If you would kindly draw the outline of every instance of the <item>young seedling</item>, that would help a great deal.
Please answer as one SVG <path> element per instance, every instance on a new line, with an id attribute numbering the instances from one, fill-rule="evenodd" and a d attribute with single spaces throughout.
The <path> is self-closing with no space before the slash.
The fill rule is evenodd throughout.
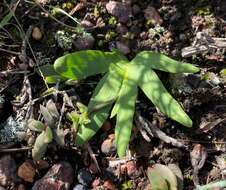
<path id="1" fill-rule="evenodd" d="M 29 119 L 27 125 L 28 128 L 33 131 L 37 132 L 41 132 L 36 139 L 32 151 L 32 156 L 34 160 L 40 160 L 44 155 L 49 144 L 50 143 L 54 140 L 60 145 L 63 146 L 64 144 L 64 137 L 63 130 L 56 127 L 56 122 L 58 121 L 59 115 L 58 111 L 55 104 L 51 101 L 52 100 L 48 101 L 46 107 L 45 107 L 41 105 L 40 107 L 40 111 L 44 119 L 45 123 L 45 125 L 43 122 L 33 119 Z"/>
<path id="2" fill-rule="evenodd" d="M 135 110 L 135 104 L 139 87 L 158 109 L 167 116 L 185 126 L 190 127 L 192 126 L 192 122 L 188 115 L 183 110 L 181 106 L 166 90 L 154 69 L 172 73 L 194 73 L 199 71 L 199 69 L 191 64 L 181 63 L 162 54 L 148 51 L 144 51 L 138 54 L 134 59 L 130 61 L 125 57 L 116 51 L 110 52 L 105 52 L 94 50 L 86 50 L 68 54 L 57 59 L 54 64 L 55 73 L 57 73 L 62 80 L 68 79 L 73 80 L 80 80 L 96 74 L 104 74 L 103 78 L 99 82 L 89 102 L 88 107 L 89 118 L 91 122 L 80 126 L 77 133 L 76 140 L 76 145 L 82 145 L 87 141 L 99 130 L 103 123 L 109 116 L 113 117 L 116 116 L 115 139 L 117 147 L 117 152 L 120 157 L 124 156 L 129 143 L 133 122 L 133 118 Z M 113 110 L 109 113 L 113 105 Z"/>

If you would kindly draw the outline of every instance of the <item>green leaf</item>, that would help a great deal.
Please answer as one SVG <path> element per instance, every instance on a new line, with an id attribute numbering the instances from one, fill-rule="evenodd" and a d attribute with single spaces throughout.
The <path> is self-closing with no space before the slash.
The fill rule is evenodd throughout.
<path id="1" fill-rule="evenodd" d="M 226 180 L 221 180 L 223 181 L 212 182 L 208 184 L 200 186 L 198 186 L 194 189 L 197 190 L 207 190 L 220 189 L 224 189 L 226 186 Z"/>
<path id="2" fill-rule="evenodd" d="M 50 95 L 58 91 L 56 90 L 58 89 L 56 89 L 52 87 L 53 88 L 50 88 L 44 91 L 41 95 L 42 97 Z"/>
<path id="3" fill-rule="evenodd" d="M 138 91 L 137 88 L 131 80 L 125 79 L 124 83 L 121 90 L 120 95 L 117 101 L 118 108 L 117 113 L 117 120 L 115 130 L 115 137 L 117 148 L 117 152 L 120 158 L 121 158 L 125 155 L 130 139 L 132 129 L 133 125 L 133 118 L 135 110 L 135 104 L 137 96 Z"/>
<path id="4" fill-rule="evenodd" d="M 48 65 L 44 65 L 38 68 L 40 68 L 40 71 L 38 71 L 39 75 L 41 71 L 41 73 L 42 73 L 46 82 L 50 84 L 54 84 L 58 82 L 67 80 L 68 79 L 58 74 L 54 69 L 53 65 L 52 65 L 46 64 Z"/>
<path id="5" fill-rule="evenodd" d="M 182 172 L 178 165 L 179 164 L 173 163 L 172 164 L 168 164 L 167 167 L 173 172 L 177 179 L 178 189 L 179 190 L 183 190 L 184 188 L 184 181 Z"/>
<path id="6" fill-rule="evenodd" d="M 65 15 L 75 22 L 75 23 L 80 25 L 80 23 L 78 19 L 73 17 L 65 11 L 62 9 L 58 7 L 53 7 L 53 11 L 56 11 L 61 13 Z"/>
<path id="7" fill-rule="evenodd" d="M 32 131 L 41 132 L 45 129 L 45 125 L 41 122 L 37 120 L 33 119 L 29 119 L 27 124 L 28 128 L 32 130 Z"/>
<path id="8" fill-rule="evenodd" d="M 76 105 L 78 108 L 80 113 L 84 113 L 89 111 L 88 110 L 87 106 L 86 106 L 80 102 L 77 102 Z"/>
<path id="9" fill-rule="evenodd" d="M 13 11 L 9 10 L 11 11 L 4 17 L 0 23 L 0 30 L 2 28 L 9 23 L 9 22 L 14 15 Z"/>
<path id="10" fill-rule="evenodd" d="M 42 132 L 36 139 L 34 146 L 32 150 L 32 156 L 34 160 L 40 160 L 44 155 L 46 151 L 48 144 L 52 141 L 53 137 L 53 135 L 51 130 L 48 126 L 45 131 L 42 131 Z"/>
<path id="11" fill-rule="evenodd" d="M 41 105 L 40 106 L 40 111 L 45 121 L 48 126 L 53 126 L 55 123 L 53 116 L 52 116 L 47 108 Z"/>
<path id="12" fill-rule="evenodd" d="M 139 85 L 148 98 L 152 101 L 155 106 L 159 108 L 161 112 L 165 114 L 172 119 L 180 123 L 185 126 L 190 127 L 192 127 L 192 121 L 188 116 L 183 110 L 179 103 L 169 94 L 163 85 L 156 73 L 152 70 L 145 70 L 147 71 L 143 74 L 143 78 L 139 81 Z"/>
<path id="13" fill-rule="evenodd" d="M 104 52 L 96 50 L 84 50 L 86 51 L 81 51 L 69 54 L 66 55 L 57 59 L 54 64 L 55 71 L 64 77 L 76 80 L 84 79 L 85 78 L 94 75 L 107 72 L 109 68 L 110 64 L 115 63 L 122 60 L 122 58 L 126 60 L 126 58 L 124 58 L 119 54 L 116 52 Z"/>
<path id="14" fill-rule="evenodd" d="M 170 58 L 167 56 L 160 53 L 157 53 L 148 51 L 144 51 L 140 53 L 132 60 L 132 63 L 149 66 L 148 67 L 150 68 L 159 70 L 172 73 L 194 73 L 199 71 L 199 68 L 187 63 L 182 63 Z"/>
<path id="15" fill-rule="evenodd" d="M 51 142 L 53 138 L 53 134 L 51 128 L 47 126 L 45 132 L 45 136 L 46 136 L 44 140 L 45 143 L 50 143 Z"/>
<path id="16" fill-rule="evenodd" d="M 123 80 L 121 85 L 120 90 L 118 94 L 118 96 L 114 106 L 111 112 L 110 118 L 112 118 L 117 114 L 120 104 L 119 106 L 120 102 L 119 100 L 122 95 L 122 94 L 124 90 L 124 88 L 126 88 L 128 80 L 128 67 L 129 67 L 127 63 L 125 62 L 120 62 L 119 64 L 118 62 L 116 68 L 118 69 L 118 73 L 122 76 L 122 80 Z M 135 83 L 134 85 L 136 85 Z"/>
<path id="17" fill-rule="evenodd" d="M 50 114 L 53 118 L 55 120 L 59 119 L 60 115 L 55 104 L 52 100 L 51 98 L 47 103 L 46 106 L 47 109 Z"/>
<path id="18" fill-rule="evenodd" d="M 76 137 L 76 143 L 77 145 L 81 145 L 83 144 L 91 138 L 101 127 L 103 123 L 107 118 L 113 102 L 112 100 L 115 100 L 117 96 L 121 86 L 122 80 L 121 75 L 120 75 L 113 69 L 111 69 L 101 80 L 98 84 L 94 92 L 88 105 L 88 113 L 90 109 L 91 110 L 97 110 L 92 112 L 89 118 L 91 121 L 89 124 L 80 126 Z M 100 109 L 96 109 L 96 107 L 104 103 L 110 101 L 110 103 Z"/>
<path id="19" fill-rule="evenodd" d="M 161 164 L 154 164 L 153 166 L 148 168 L 147 172 L 151 187 L 152 190 L 178 190 L 177 178 L 176 177 L 172 171 L 166 166 Z"/>
<path id="20" fill-rule="evenodd" d="M 58 145 L 63 146 L 65 145 L 65 137 L 64 130 L 58 127 L 56 128 L 58 129 L 54 129 L 53 132 L 53 137 L 55 141 L 56 141 Z"/>

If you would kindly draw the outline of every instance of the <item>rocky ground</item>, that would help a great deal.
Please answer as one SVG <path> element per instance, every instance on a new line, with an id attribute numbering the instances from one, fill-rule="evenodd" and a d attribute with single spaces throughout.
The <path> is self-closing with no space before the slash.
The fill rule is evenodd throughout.
<path id="1" fill-rule="evenodd" d="M 225 56 L 226 14 L 226 2 L 219 0 L 126 0 L 122 1 L 92 0 L 53 0 L 19 1 L 2 0 L 0 4 L 0 111 L 0 190 L 9 189 L 26 190 L 69 190 L 104 189 L 108 190 L 123 189 L 151 189 L 147 176 L 147 168 L 156 163 L 177 167 L 182 174 L 183 189 L 193 189 L 198 183 L 203 185 L 215 181 L 225 179 L 226 121 L 226 60 Z M 32 159 L 31 149 L 38 134 L 26 129 L 25 123 L 29 117 L 40 118 L 39 105 L 45 105 L 51 98 L 55 103 L 56 107 L 60 113 L 63 102 L 62 94 L 52 94 L 42 97 L 46 89 L 46 84 L 37 68 L 47 64 L 52 64 L 56 58 L 69 52 L 88 49 L 96 49 L 107 51 L 116 48 L 130 59 L 143 50 L 149 50 L 163 53 L 175 59 L 191 63 L 197 66 L 202 70 L 197 74 L 183 75 L 167 75 L 159 73 L 166 87 L 181 104 L 192 119 L 194 124 L 193 128 L 186 129 L 158 112 L 146 97 L 140 92 L 137 104 L 137 111 L 147 120 L 164 134 L 163 136 L 146 137 L 141 131 L 139 125 L 143 123 L 136 123 L 130 143 L 130 151 L 124 160 L 117 159 L 114 141 L 114 131 L 115 121 L 109 119 L 91 141 L 83 147 L 76 147 L 73 143 L 73 136 L 65 116 L 62 118 L 65 142 L 64 146 L 59 146 L 53 143 L 49 145 L 46 153 L 42 160 L 36 161 Z M 99 77 L 93 77 L 64 89 L 71 99 L 79 99 L 83 104 L 87 104 Z M 199 47 L 203 45 L 208 48 L 203 51 L 197 50 L 190 54 L 185 48 L 193 46 Z M 215 43 L 214 38 L 222 38 L 219 46 L 212 47 Z M 31 110 L 28 102 L 36 100 Z M 181 55 L 185 52 L 187 56 Z"/>

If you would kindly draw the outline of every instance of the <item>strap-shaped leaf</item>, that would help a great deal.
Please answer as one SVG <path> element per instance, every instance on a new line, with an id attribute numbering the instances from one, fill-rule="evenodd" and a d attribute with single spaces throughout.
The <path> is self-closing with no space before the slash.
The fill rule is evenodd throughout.
<path id="1" fill-rule="evenodd" d="M 42 132 L 36 139 L 34 146 L 32 150 L 32 156 L 34 160 L 40 160 L 42 158 L 46 151 L 48 144 L 52 141 L 53 137 L 52 130 L 51 131 L 50 127 L 45 127 L 47 128 L 43 131 Z"/>
<path id="2" fill-rule="evenodd" d="M 106 75 L 105 73 L 105 75 L 98 84 L 90 101 L 88 107 L 88 111 L 90 114 L 90 118 L 91 122 L 89 124 L 80 126 L 76 137 L 76 143 L 77 145 L 81 145 L 83 144 L 91 138 L 100 128 L 109 115 L 109 112 L 112 106 L 112 104 L 116 98 L 120 89 L 122 81 L 121 76 L 115 69 L 110 70 Z M 104 106 L 100 107 L 100 106 L 104 104 Z M 108 104 L 105 103 L 108 102 Z"/>
<path id="3" fill-rule="evenodd" d="M 139 81 L 139 85 L 148 98 L 152 101 L 155 106 L 159 108 L 161 112 L 165 114 L 172 119 L 180 123 L 185 126 L 190 127 L 192 127 L 192 121 L 188 116 L 183 110 L 179 103 L 169 94 L 163 85 L 156 73 L 152 70 L 146 70 L 146 73 L 144 73 L 142 80 Z"/>
<path id="4" fill-rule="evenodd" d="M 54 126 L 55 122 L 53 116 L 52 116 L 47 108 L 41 105 L 40 106 L 40 111 L 44 119 L 44 120 L 48 126 L 52 126 L 50 127 Z"/>
<path id="5" fill-rule="evenodd" d="M 10 12 L 1 20 L 0 25 L 0 29 L 1 29 L 6 25 L 8 24 L 11 19 L 14 15 L 14 12 L 10 10 Z"/>
<path id="6" fill-rule="evenodd" d="M 118 108 L 117 109 L 117 120 L 115 130 L 115 137 L 117 148 L 117 152 L 119 156 L 120 157 L 126 156 L 125 155 L 125 153 L 128 146 L 131 134 L 133 123 L 133 118 L 135 110 L 135 104 L 137 96 L 138 91 L 136 86 L 133 81 L 132 81 L 127 78 L 125 78 L 121 89 L 120 91 L 120 95 L 116 103 Z"/>
<path id="7" fill-rule="evenodd" d="M 144 51 L 140 53 L 131 61 L 135 64 L 147 65 L 150 68 L 159 70 L 172 73 L 194 73 L 199 71 L 199 68 L 187 63 L 182 63 L 170 58 L 167 56 L 160 53 L 157 53 L 148 51 Z"/>
<path id="8" fill-rule="evenodd" d="M 90 76 L 98 74 L 107 72 L 109 67 L 111 63 L 116 63 L 122 60 L 127 60 L 125 57 L 120 54 L 116 52 L 104 52 L 96 50 L 85 50 L 83 51 L 76 52 L 74 53 L 68 54 L 57 59 L 54 64 L 55 71 L 64 77 L 76 80 L 83 79 Z"/>
<path id="9" fill-rule="evenodd" d="M 44 77 L 46 82 L 50 84 L 54 84 L 60 81 L 64 81 L 68 79 L 60 75 L 54 70 L 54 66 L 52 65 L 47 64 L 47 65 L 40 66 L 39 74 L 41 71 L 42 73 L 42 74 Z"/>

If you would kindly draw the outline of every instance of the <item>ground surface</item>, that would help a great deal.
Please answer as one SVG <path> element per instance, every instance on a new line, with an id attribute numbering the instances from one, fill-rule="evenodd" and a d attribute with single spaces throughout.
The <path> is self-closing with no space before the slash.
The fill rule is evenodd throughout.
<path id="1" fill-rule="evenodd" d="M 193 163 L 196 155 L 199 163 L 203 161 L 204 165 L 200 169 L 198 175 L 200 185 L 226 178 L 222 172 L 226 165 L 225 157 L 226 143 L 225 138 L 226 130 L 225 126 L 226 110 L 226 65 L 225 50 L 221 48 L 211 49 L 185 58 L 181 56 L 182 49 L 193 44 L 199 31 L 211 37 L 225 38 L 226 30 L 226 2 L 218 0 L 151 0 L 144 1 L 128 0 L 115 2 L 90 0 L 73 1 L 37 0 L 35 4 L 33 1 L 5 1 L 0 2 L 0 109 L 0 189 L 80 189 L 150 189 L 146 173 L 147 168 L 155 163 L 160 163 L 165 165 L 174 164 L 179 167 L 183 175 L 184 189 L 193 189 L 195 178 L 193 170 L 197 165 Z M 62 120 L 65 137 L 65 146 L 59 146 L 53 143 L 49 145 L 43 160 L 38 162 L 33 161 L 31 155 L 31 147 L 38 134 L 25 130 L 23 122 L 32 117 L 40 118 L 39 108 L 52 98 L 59 112 L 62 107 L 62 94 L 52 95 L 41 98 L 46 90 L 46 84 L 37 69 L 43 65 L 52 64 L 56 58 L 67 53 L 85 49 L 96 49 L 108 51 L 116 47 L 131 60 L 141 50 L 150 50 L 163 53 L 175 59 L 195 64 L 201 69 L 200 73 L 189 75 L 167 75 L 163 73 L 159 73 L 162 80 L 167 88 L 182 105 L 193 121 L 193 128 L 186 128 L 158 113 L 149 100 L 141 92 L 136 104 L 137 110 L 144 118 L 171 137 L 182 143 L 185 148 L 180 148 L 164 142 L 156 138 L 151 138 L 151 142 L 147 142 L 139 131 L 137 125 L 134 129 L 130 144 L 130 153 L 125 160 L 117 160 L 114 143 L 114 120 L 108 120 L 97 135 L 83 148 L 76 147 L 73 143 L 73 134 L 70 129 L 70 124 L 65 117 L 70 108 L 66 108 Z M 93 77 L 78 83 L 73 86 L 64 86 L 62 90 L 67 90 L 69 96 L 74 99 L 79 98 L 83 104 L 87 104 L 94 88 L 98 81 L 99 77 Z M 55 11 L 57 6 L 79 21 L 79 25 L 67 15 Z M 31 110 L 28 102 L 37 99 Z M 9 16 L 9 10 L 16 16 Z M 202 41 L 205 45 L 211 43 Z"/>

